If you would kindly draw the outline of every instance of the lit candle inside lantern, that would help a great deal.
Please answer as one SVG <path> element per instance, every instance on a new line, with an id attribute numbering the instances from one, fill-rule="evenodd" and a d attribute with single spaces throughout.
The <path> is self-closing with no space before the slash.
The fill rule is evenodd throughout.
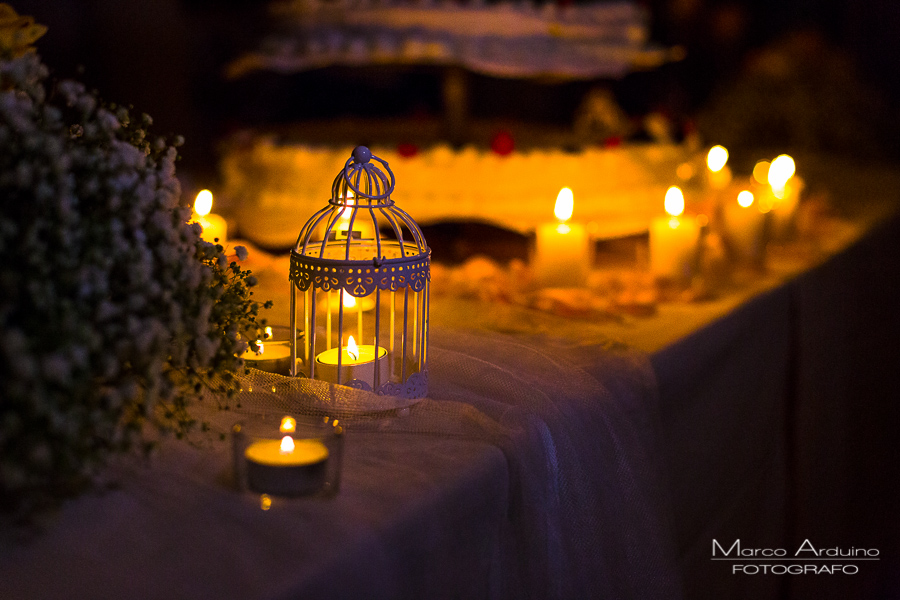
<path id="1" fill-rule="evenodd" d="M 541 224 L 536 231 L 536 246 L 533 269 L 536 282 L 543 287 L 580 287 L 585 285 L 590 264 L 590 241 L 586 227 L 582 224 L 568 223 L 574 211 L 574 198 L 571 188 L 564 187 L 559 191 L 554 210 L 558 223 Z"/>
<path id="2" fill-rule="evenodd" d="M 316 356 L 316 378 L 338 383 L 345 383 L 354 379 L 359 379 L 374 387 L 375 367 L 379 373 L 378 384 L 382 385 L 389 381 L 390 372 L 386 349 L 382 347 L 377 348 L 373 345 L 358 345 L 351 334 L 348 339 L 347 346 L 325 350 Z M 342 381 L 338 381 L 338 357 L 340 357 L 341 369 L 340 376 Z"/>
<path id="3" fill-rule="evenodd" d="M 658 279 L 686 280 L 690 278 L 697 255 L 700 228 L 696 220 L 681 217 L 685 206 L 683 192 L 676 186 L 671 186 L 666 193 L 664 204 L 668 216 L 653 219 L 650 230 L 650 263 L 651 271 Z"/>
<path id="4" fill-rule="evenodd" d="M 257 492 L 289 496 L 311 493 L 322 489 L 326 475 L 326 464 L 329 454 L 328 450 L 324 443 L 316 439 L 305 439 L 295 440 L 288 434 L 279 439 L 267 439 L 254 442 L 248 446 L 244 453 L 247 466 L 247 478 L 250 487 Z M 292 418 L 286 417 L 295 423 Z"/>
<path id="5" fill-rule="evenodd" d="M 209 242 L 216 242 L 224 245 L 227 240 L 227 223 L 222 216 L 210 213 L 212 206 L 213 196 L 210 190 L 204 189 L 199 192 L 194 203 L 194 213 L 191 220 L 200 224 L 202 228 L 202 238 Z"/>
<path id="6" fill-rule="evenodd" d="M 743 190 L 737 196 L 736 201 L 726 202 L 723 208 L 723 219 L 728 242 L 738 259 L 753 262 L 760 262 L 763 256 L 765 215 L 762 208 L 755 200 L 753 193 L 748 190 Z"/>
<path id="7" fill-rule="evenodd" d="M 336 228 L 337 232 L 337 239 L 345 239 L 354 233 L 358 235 L 360 239 L 374 239 L 374 225 L 369 214 L 369 210 L 356 210 L 356 219 L 353 219 L 352 234 L 350 230 L 350 222 L 354 212 L 355 198 L 354 193 L 348 189 L 348 194 L 345 200 L 346 207 L 342 209 Z"/>

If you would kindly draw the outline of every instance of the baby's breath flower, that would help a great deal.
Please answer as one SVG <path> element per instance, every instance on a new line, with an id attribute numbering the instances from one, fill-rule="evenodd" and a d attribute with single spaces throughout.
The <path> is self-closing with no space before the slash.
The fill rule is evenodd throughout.
<path id="1" fill-rule="evenodd" d="M 204 386 L 237 385 L 235 378 L 219 377 L 243 367 L 239 356 L 259 332 L 259 305 L 251 300 L 248 287 L 256 284 L 255 277 L 230 263 L 222 246 L 201 240 L 199 225 L 187 223 L 191 207 L 182 204 L 175 166 L 180 136 L 169 142 L 146 131 L 153 121 L 147 115 L 132 119 L 129 109 L 105 105 L 76 81 L 63 81 L 49 88 L 47 69 L 33 52 L 5 59 L 0 52 L 0 226 L 0 379 L 4 386 L 0 406 L 0 510 L 27 511 L 80 487 L 111 453 L 141 445 L 145 425 L 182 429 L 191 423 L 187 410 Z M 234 249 L 240 261 L 247 258 L 246 248 Z"/>

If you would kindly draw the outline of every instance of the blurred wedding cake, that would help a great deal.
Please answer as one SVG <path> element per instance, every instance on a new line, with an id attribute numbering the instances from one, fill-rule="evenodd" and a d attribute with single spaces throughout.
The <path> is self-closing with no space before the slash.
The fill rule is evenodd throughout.
<path id="1" fill-rule="evenodd" d="M 453 87 L 466 84 L 457 74 L 469 71 L 497 78 L 603 81 L 619 78 L 637 69 L 654 67 L 674 58 L 673 51 L 648 42 L 648 13 L 635 2 L 621 1 L 561 4 L 408 1 L 338 0 L 292 0 L 271 5 L 272 30 L 255 51 L 238 58 L 229 66 L 230 77 L 242 77 L 260 70 L 288 74 L 330 67 L 435 65 L 446 68 L 444 110 L 464 117 L 466 92 Z M 555 199 L 562 186 L 571 188 L 576 198 L 573 219 L 589 224 L 596 235 L 627 235 L 641 230 L 658 211 L 678 164 L 685 160 L 685 148 L 659 130 L 639 144 L 623 143 L 632 124 L 606 94 L 589 94 L 564 143 L 524 144 L 518 150 L 487 147 L 464 138 L 405 145 L 374 133 L 378 124 L 356 143 L 367 141 L 375 154 L 388 161 L 397 176 L 396 198 L 422 224 L 452 219 L 486 221 L 523 232 L 552 219 Z M 258 130 L 229 145 L 221 162 L 225 188 L 243 236 L 268 248 L 285 248 L 294 243 L 301 224 L 330 197 L 332 178 L 346 159 L 350 144 L 303 140 L 303 126 L 286 135 Z M 587 143 L 577 130 L 599 126 L 604 132 Z M 402 129 L 415 131 L 419 124 L 412 122 Z M 606 137 L 616 140 L 614 144 L 601 144 Z"/>

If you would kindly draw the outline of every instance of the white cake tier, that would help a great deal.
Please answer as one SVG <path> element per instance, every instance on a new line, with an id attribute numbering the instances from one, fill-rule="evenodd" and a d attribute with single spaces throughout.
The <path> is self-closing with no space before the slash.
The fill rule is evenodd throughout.
<path id="1" fill-rule="evenodd" d="M 666 188 L 676 182 L 675 170 L 688 156 L 683 146 L 648 144 L 605 149 L 589 149 L 575 153 L 552 149 L 518 152 L 506 157 L 469 147 L 457 152 L 442 144 L 405 159 L 395 149 L 372 147 L 373 153 L 388 162 L 398 181 L 392 199 L 421 225 L 446 220 L 474 220 L 488 222 L 522 232 L 533 231 L 539 224 L 553 221 L 554 202 L 562 186 L 574 191 L 574 213 L 571 221 L 588 224 L 595 236 L 612 237 L 646 230 L 653 217 L 662 213 Z M 332 182 L 348 158 L 350 149 L 277 144 L 269 137 L 259 137 L 252 145 L 229 151 L 223 159 L 224 193 L 237 216 L 240 235 L 267 247 L 293 246 L 305 221 L 330 200 Z"/>

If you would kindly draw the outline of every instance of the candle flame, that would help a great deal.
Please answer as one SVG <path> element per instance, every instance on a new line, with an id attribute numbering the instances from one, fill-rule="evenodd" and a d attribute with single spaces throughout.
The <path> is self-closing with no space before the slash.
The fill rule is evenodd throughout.
<path id="1" fill-rule="evenodd" d="M 347 293 L 346 290 L 342 290 L 342 298 L 343 304 L 345 308 L 354 308 L 357 302 L 355 297 Z"/>
<path id="2" fill-rule="evenodd" d="M 348 341 L 347 349 L 347 353 L 351 356 L 352 359 L 357 360 L 359 359 L 359 350 L 357 344 L 354 339 L 352 335 L 350 335 Z"/>
<path id="3" fill-rule="evenodd" d="M 264 332 L 264 339 L 267 339 L 272 337 L 273 333 L 272 327 L 270 326 L 266 326 Z"/>
<path id="4" fill-rule="evenodd" d="M 720 145 L 716 145 L 709 150 L 707 157 L 707 165 L 711 172 L 718 172 L 722 170 L 727 163 L 729 155 L 727 149 Z"/>
<path id="5" fill-rule="evenodd" d="M 200 216 L 205 216 L 211 212 L 213 197 L 211 190 L 205 189 L 200 191 L 197 195 L 194 206 L 194 211 Z"/>
<path id="6" fill-rule="evenodd" d="M 774 190 L 783 188 L 789 179 L 794 175 L 796 168 L 794 160 L 789 155 L 780 155 L 772 161 L 768 173 L 768 181 Z"/>
<path id="7" fill-rule="evenodd" d="M 281 422 L 280 429 L 281 433 L 285 434 L 294 433 L 296 430 L 296 420 L 292 417 L 286 416 L 283 417 Z"/>
<path id="8" fill-rule="evenodd" d="M 743 190 L 738 194 L 737 199 L 738 204 L 742 207 L 747 207 L 751 206 L 754 200 L 754 196 L 751 192 L 747 190 Z"/>
<path id="9" fill-rule="evenodd" d="M 573 213 L 574 205 L 574 199 L 572 190 L 567 187 L 563 187 L 560 191 L 557 197 L 554 210 L 554 214 L 558 220 L 563 221 L 570 219 Z"/>
<path id="10" fill-rule="evenodd" d="M 665 197 L 664 204 L 666 212 L 673 217 L 677 217 L 683 213 L 685 205 L 683 193 L 678 186 L 671 186 L 667 191 Z"/>
<path id="11" fill-rule="evenodd" d="M 289 454 L 293 452 L 295 447 L 294 441 L 292 437 L 286 434 L 282 439 L 280 446 L 280 452 L 283 454 Z"/>

